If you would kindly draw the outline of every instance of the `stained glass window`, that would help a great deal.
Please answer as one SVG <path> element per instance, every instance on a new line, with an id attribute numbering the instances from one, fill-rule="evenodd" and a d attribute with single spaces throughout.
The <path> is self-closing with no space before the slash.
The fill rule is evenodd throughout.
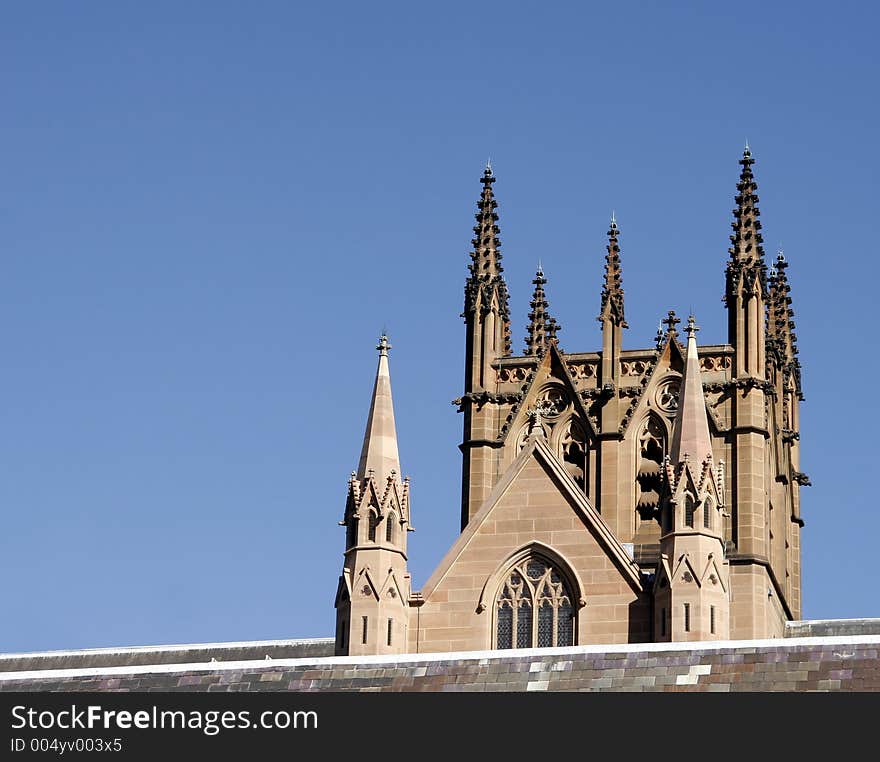
<path id="1" fill-rule="evenodd" d="M 565 602 L 560 605 L 557 611 L 557 629 L 556 646 L 567 646 L 574 645 L 574 627 L 573 610 L 570 603 Z"/>
<path id="2" fill-rule="evenodd" d="M 513 608 L 509 605 L 503 605 L 498 609 L 497 616 L 497 648 L 502 649 L 508 649 L 513 647 L 512 636 Z"/>
<path id="3" fill-rule="evenodd" d="M 542 578 L 546 570 L 546 565 L 539 561 L 533 560 L 528 562 L 527 567 L 527 573 L 529 578 L 536 581 Z"/>
<path id="4" fill-rule="evenodd" d="M 549 601 L 543 601 L 538 611 L 538 620 L 537 643 L 537 647 L 548 647 L 553 645 L 553 625 L 554 611 L 552 605 Z"/>
<path id="5" fill-rule="evenodd" d="M 532 646 L 532 605 L 530 600 L 526 599 L 522 599 L 519 604 L 517 627 L 517 648 L 527 648 Z"/>
<path id="6" fill-rule="evenodd" d="M 496 603 L 496 647 L 500 649 L 534 647 L 568 646 L 574 644 L 574 611 L 570 590 L 562 575 L 548 562 L 542 558 L 530 557 L 516 565 L 502 585 Z"/>

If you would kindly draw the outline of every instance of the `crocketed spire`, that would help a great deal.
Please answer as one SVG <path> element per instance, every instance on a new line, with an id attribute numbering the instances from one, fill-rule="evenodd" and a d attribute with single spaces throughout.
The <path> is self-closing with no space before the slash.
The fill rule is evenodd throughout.
<path id="1" fill-rule="evenodd" d="M 734 232 L 731 236 L 730 259 L 727 266 L 727 289 L 726 298 L 728 302 L 734 295 L 740 281 L 745 282 L 747 288 L 752 288 L 757 278 L 763 288 L 766 280 L 766 267 L 762 242 L 760 215 L 758 204 L 757 187 L 752 170 L 754 162 L 749 146 L 747 144 L 739 162 L 742 168 L 739 180 L 737 184 L 736 207 L 733 211 L 735 220 L 731 223 Z"/>
<path id="2" fill-rule="evenodd" d="M 780 249 L 768 282 L 768 300 L 767 333 L 768 357 L 772 356 L 782 369 L 792 373 L 798 395 L 802 395 L 801 384 L 801 371 L 796 341 L 794 315 L 791 305 L 790 286 L 786 272 L 789 265 Z"/>
<path id="3" fill-rule="evenodd" d="M 465 303 L 463 316 L 466 318 L 477 310 L 478 306 L 481 313 L 485 314 L 492 309 L 493 302 L 497 303 L 498 314 L 505 326 L 505 340 L 504 355 L 510 354 L 509 319 L 509 298 L 507 286 L 503 276 L 502 257 L 500 249 L 497 205 L 492 187 L 496 179 L 488 162 L 481 178 L 482 189 L 475 218 L 477 222 L 473 229 L 475 236 L 472 242 L 473 247 L 465 289 Z"/>
<path id="4" fill-rule="evenodd" d="M 560 327 L 555 319 L 548 312 L 548 303 L 545 296 L 544 286 L 547 282 L 540 264 L 535 278 L 532 282 L 535 287 L 531 303 L 531 310 L 528 316 L 530 321 L 527 327 L 526 346 L 525 355 L 538 356 L 543 355 L 551 343 L 557 343 L 557 333 Z"/>
<path id="5" fill-rule="evenodd" d="M 620 231 L 613 213 L 612 214 L 608 235 L 609 240 L 605 262 L 605 276 L 601 299 L 601 307 L 598 319 L 601 322 L 607 320 L 621 327 L 628 327 L 624 315 L 624 291 L 622 287 L 622 272 L 618 239 Z"/>

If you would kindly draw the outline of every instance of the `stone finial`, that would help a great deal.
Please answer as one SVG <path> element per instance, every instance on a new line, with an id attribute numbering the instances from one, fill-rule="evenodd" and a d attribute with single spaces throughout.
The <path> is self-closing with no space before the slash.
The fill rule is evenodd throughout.
<path id="1" fill-rule="evenodd" d="M 666 318 L 661 321 L 661 324 L 666 325 L 666 333 L 676 335 L 677 333 L 676 327 L 681 321 L 676 315 L 675 310 L 669 310 Z"/>
<path id="2" fill-rule="evenodd" d="M 539 405 L 528 411 L 529 427 L 528 436 L 540 436 L 544 438 L 545 434 L 542 423 L 543 419 L 549 412 L 546 408 Z"/>
<path id="3" fill-rule="evenodd" d="M 388 351 L 393 348 L 388 341 L 388 338 L 384 330 L 381 336 L 380 335 L 379 343 L 376 348 L 379 352 L 380 356 L 388 357 Z"/>

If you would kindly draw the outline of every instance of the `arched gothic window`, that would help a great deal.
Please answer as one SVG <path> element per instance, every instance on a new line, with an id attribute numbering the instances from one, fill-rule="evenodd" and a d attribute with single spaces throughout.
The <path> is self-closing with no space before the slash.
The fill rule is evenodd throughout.
<path id="1" fill-rule="evenodd" d="M 711 517 L 710 513 L 711 505 L 711 501 L 708 497 L 703 500 L 703 522 L 704 528 L 708 529 L 711 528 Z"/>
<path id="2" fill-rule="evenodd" d="M 386 525 L 385 538 L 386 542 L 391 543 L 394 541 L 394 530 L 395 516 L 393 513 L 389 513 L 386 519 Z"/>
<path id="3" fill-rule="evenodd" d="M 375 542 L 376 538 L 376 531 L 378 523 L 378 516 L 375 511 L 371 510 L 369 514 L 368 535 L 368 540 L 374 542 Z"/>
<path id="4" fill-rule="evenodd" d="M 690 495 L 687 495 L 685 503 L 685 525 L 688 527 L 694 527 L 694 501 Z"/>
<path id="5" fill-rule="evenodd" d="M 353 547 L 356 543 L 358 521 L 354 514 L 350 514 L 347 520 L 346 529 L 346 544 L 347 548 Z"/>
<path id="6" fill-rule="evenodd" d="M 513 568 L 500 588 L 496 604 L 496 647 L 500 649 L 561 646 L 568 646 L 574 644 L 574 611 L 570 589 L 561 574 L 548 562 L 541 558 L 532 556 L 519 563 Z"/>

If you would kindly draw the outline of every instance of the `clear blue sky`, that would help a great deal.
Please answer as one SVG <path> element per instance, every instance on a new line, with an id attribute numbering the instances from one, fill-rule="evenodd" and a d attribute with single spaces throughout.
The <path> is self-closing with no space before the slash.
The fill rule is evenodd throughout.
<path id="1" fill-rule="evenodd" d="M 0 12 L 0 262 L 0 512 L 0 651 L 332 635 L 347 475 L 356 467 L 376 361 L 375 336 L 387 325 L 402 462 L 412 481 L 411 571 L 419 588 L 458 533 L 461 418 L 450 403 L 462 390 L 464 326 L 459 316 L 480 171 L 492 157 L 517 351 L 521 351 L 532 272 L 541 258 L 564 350 L 595 351 L 605 233 L 612 208 L 621 226 L 629 348 L 646 347 L 666 310 L 696 311 L 703 343 L 724 342 L 723 274 L 740 152 L 747 138 L 753 149 L 768 255 L 782 242 L 789 260 L 806 399 L 802 409 L 802 466 L 816 485 L 803 491 L 805 617 L 880 616 L 875 558 L 880 519 L 877 507 L 876 211 L 878 194 L 878 13 L 870 3 L 434 3 L 6 3 Z"/>

